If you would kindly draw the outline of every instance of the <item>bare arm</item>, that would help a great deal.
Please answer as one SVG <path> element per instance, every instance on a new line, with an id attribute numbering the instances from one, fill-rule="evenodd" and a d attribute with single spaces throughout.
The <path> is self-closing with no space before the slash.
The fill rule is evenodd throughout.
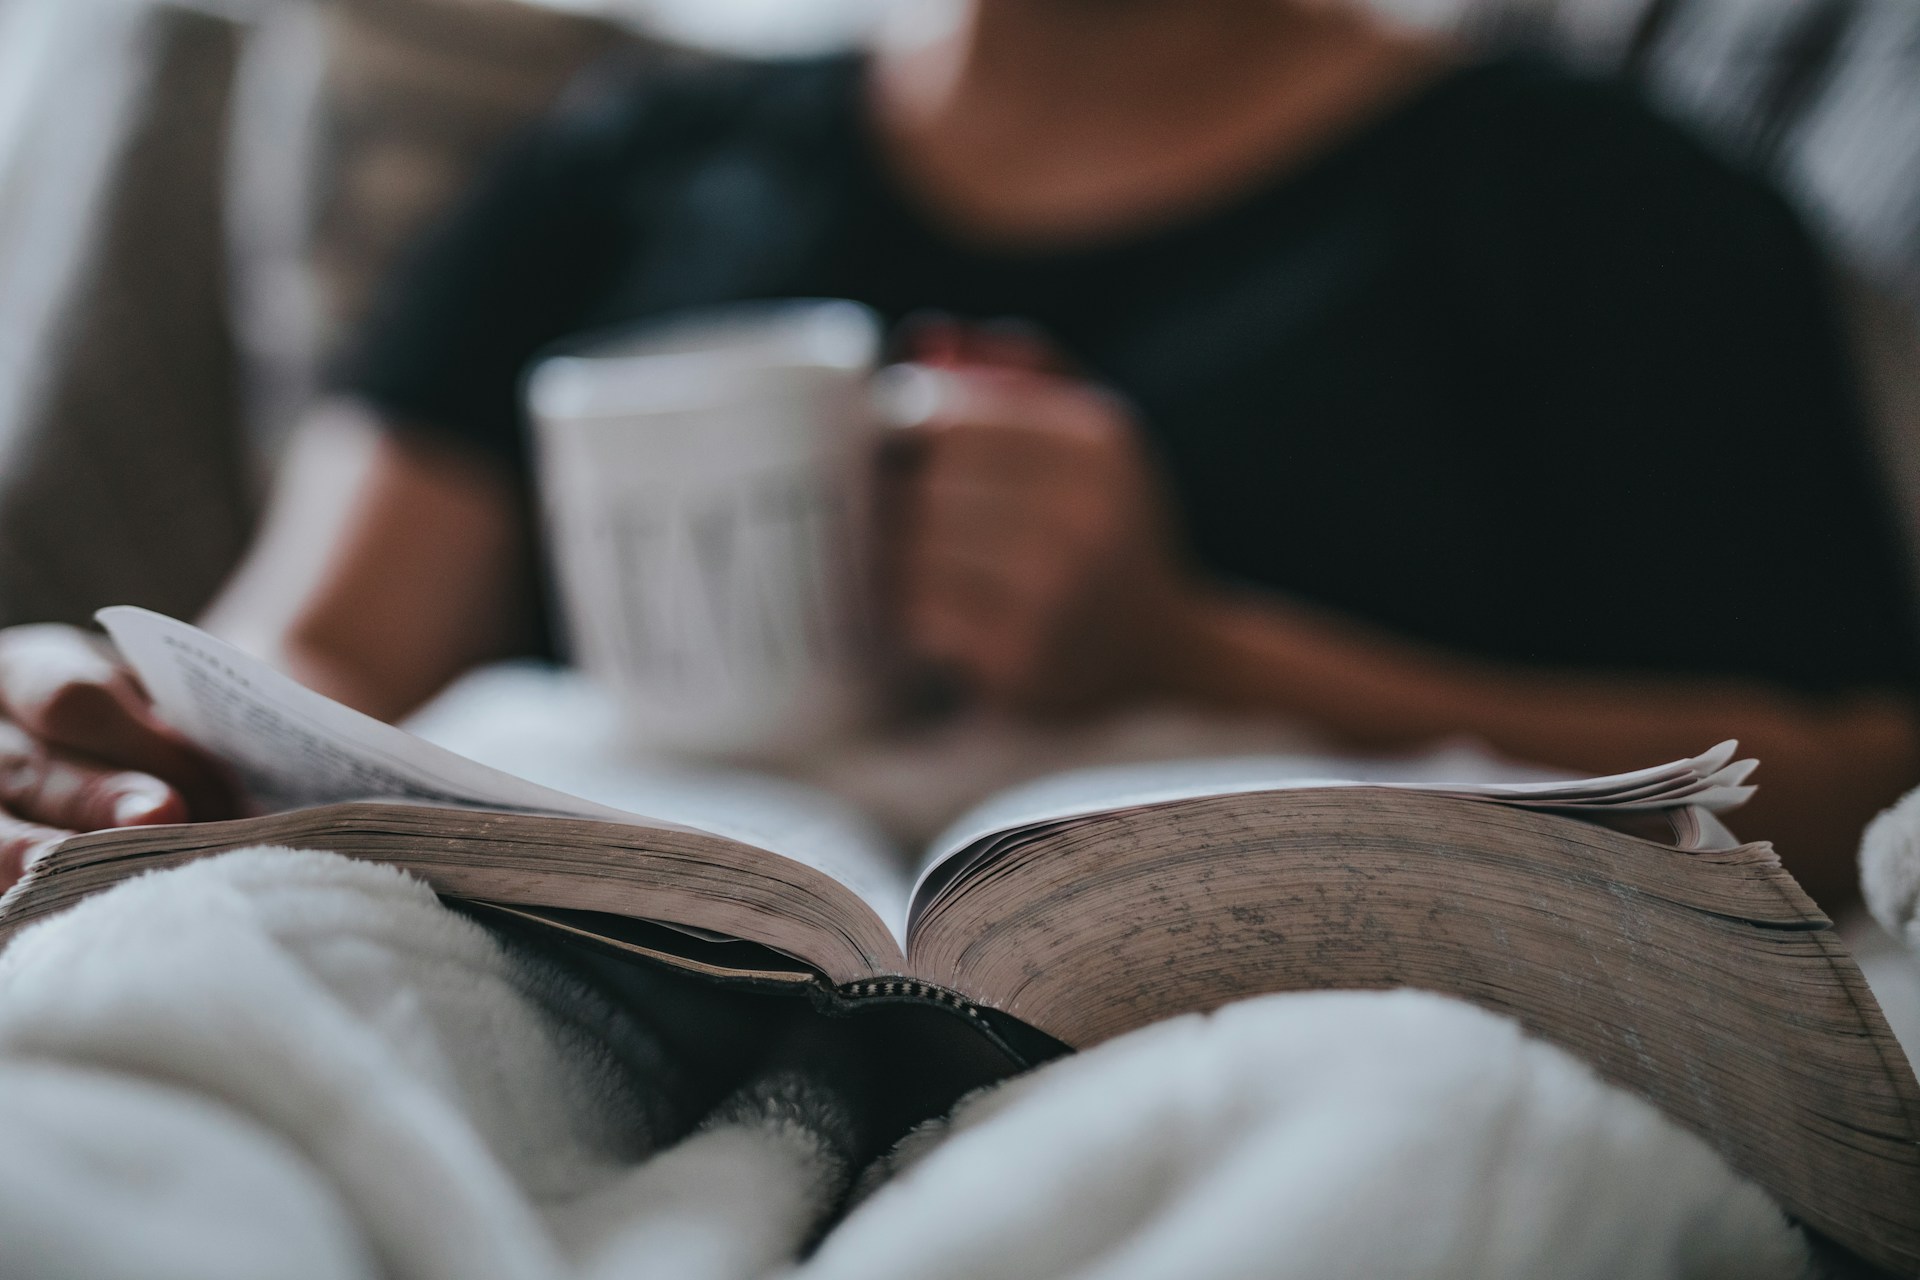
<path id="1" fill-rule="evenodd" d="M 1273 600 L 1195 588 L 1172 615 L 1159 660 L 1159 679 L 1169 692 L 1205 705 L 1300 715 L 1357 749 L 1396 749 L 1455 733 L 1472 734 L 1505 754 L 1601 774 L 1684 756 L 1730 736 L 1763 762 L 1758 797 L 1733 817 L 1736 830 L 1775 842 L 1785 862 L 1815 897 L 1832 908 L 1857 894 L 1853 856 L 1866 821 L 1920 779 L 1920 729 L 1912 705 L 1898 696 L 1863 694 L 1829 700 L 1799 697 L 1766 686 L 1719 680 L 1536 673 L 1444 655 Z"/>
<path id="2" fill-rule="evenodd" d="M 469 458 L 387 435 L 374 424 L 336 407 L 303 428 L 252 556 L 206 619 L 213 628 L 277 661 L 310 686 L 383 719 L 405 714 L 469 666 L 512 651 L 533 614 L 524 516 L 513 482 Z M 230 817 L 235 802 L 225 770 L 156 718 L 142 690 L 106 646 L 80 630 L 62 626 L 23 626 L 0 631 L 0 892 L 73 830 Z"/>
<path id="3" fill-rule="evenodd" d="M 908 521 L 897 540 L 905 638 L 925 658 L 957 671 L 980 699 L 1026 714 L 1076 714 L 1145 695 L 1232 711 L 1297 717 L 1356 750 L 1402 750 L 1455 734 L 1471 735 L 1512 757 L 1599 774 L 1687 756 L 1732 736 L 1762 761 L 1759 796 L 1733 817 L 1736 831 L 1776 842 L 1786 863 L 1820 901 L 1837 907 L 1856 893 L 1853 857 L 1861 830 L 1874 813 L 1920 780 L 1920 729 L 1911 703 L 1890 694 L 1817 700 L 1754 682 L 1533 671 L 1444 653 L 1259 593 L 1236 594 L 1195 580 L 1174 555 L 1151 475 L 1121 405 L 1069 379 L 998 368 L 989 376 L 965 368 L 934 372 Z"/>
<path id="4" fill-rule="evenodd" d="M 524 642 L 535 611 L 525 513 L 513 480 L 459 451 L 387 432 L 337 407 L 308 424 L 283 475 L 267 525 L 246 564 L 205 620 L 209 628 L 269 657 L 312 688 L 384 720 L 408 713 L 469 667 L 511 653 Z"/>

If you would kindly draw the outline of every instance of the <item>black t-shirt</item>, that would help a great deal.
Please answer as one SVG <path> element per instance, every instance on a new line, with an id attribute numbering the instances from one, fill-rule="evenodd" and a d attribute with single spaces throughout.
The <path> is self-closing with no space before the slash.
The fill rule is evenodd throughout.
<path id="1" fill-rule="evenodd" d="M 519 383 L 529 359 L 556 339 L 706 304 L 753 298 L 852 297 L 894 320 L 921 309 L 1035 321 L 1084 369 L 1135 405 L 1201 571 L 1318 604 L 1445 649 L 1540 667 L 1751 676 L 1811 691 L 1913 684 L 1917 646 L 1905 566 L 1814 250 L 1786 205 L 1617 90 L 1520 58 L 1457 69 L 1322 152 L 1172 225 L 1062 250 L 1006 252 L 956 238 L 893 184 L 864 124 L 858 60 L 838 58 L 638 79 L 608 74 L 520 142 L 389 291 L 340 384 L 407 429 L 446 434 L 526 472 Z"/>

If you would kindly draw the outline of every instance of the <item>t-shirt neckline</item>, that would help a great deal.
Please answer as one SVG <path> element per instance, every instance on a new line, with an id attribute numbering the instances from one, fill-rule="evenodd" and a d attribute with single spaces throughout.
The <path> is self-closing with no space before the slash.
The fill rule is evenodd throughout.
<path id="1" fill-rule="evenodd" d="M 971 236 L 953 226 L 899 179 L 866 105 L 867 54 L 840 55 L 838 108 L 849 148 L 853 178 L 886 221 L 948 254 L 984 265 L 1030 266 L 1042 263 L 1096 262 L 1110 257 L 1134 255 L 1212 233 L 1280 203 L 1291 202 L 1336 179 L 1345 170 L 1422 127 L 1450 101 L 1514 59 L 1509 55 L 1455 62 L 1424 79 L 1304 153 L 1260 171 L 1247 180 L 1171 217 L 1083 237 L 1005 242 Z"/>

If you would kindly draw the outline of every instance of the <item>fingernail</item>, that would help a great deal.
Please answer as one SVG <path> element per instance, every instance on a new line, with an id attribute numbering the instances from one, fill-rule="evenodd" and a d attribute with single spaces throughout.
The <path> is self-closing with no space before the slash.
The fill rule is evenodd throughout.
<path id="1" fill-rule="evenodd" d="M 124 784 L 112 807 L 115 826 L 149 825 L 166 815 L 175 798 L 171 789 L 154 779 L 140 777 Z"/>

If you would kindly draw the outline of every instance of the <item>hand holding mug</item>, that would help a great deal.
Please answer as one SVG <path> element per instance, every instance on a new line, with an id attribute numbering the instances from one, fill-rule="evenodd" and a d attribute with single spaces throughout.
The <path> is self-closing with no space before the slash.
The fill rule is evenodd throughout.
<path id="1" fill-rule="evenodd" d="M 904 643 L 912 655 L 957 674 L 974 694 L 990 704 L 1030 713 L 1065 713 L 1110 704 L 1151 689 L 1163 649 L 1166 623 L 1178 615 L 1183 590 L 1166 501 L 1135 421 L 1118 396 L 1061 371 L 1031 339 L 990 335 L 972 348 L 991 364 L 948 349 L 935 353 L 941 363 L 912 365 L 890 375 L 895 420 L 906 419 L 905 460 L 895 471 L 885 543 L 886 578 Z"/>

